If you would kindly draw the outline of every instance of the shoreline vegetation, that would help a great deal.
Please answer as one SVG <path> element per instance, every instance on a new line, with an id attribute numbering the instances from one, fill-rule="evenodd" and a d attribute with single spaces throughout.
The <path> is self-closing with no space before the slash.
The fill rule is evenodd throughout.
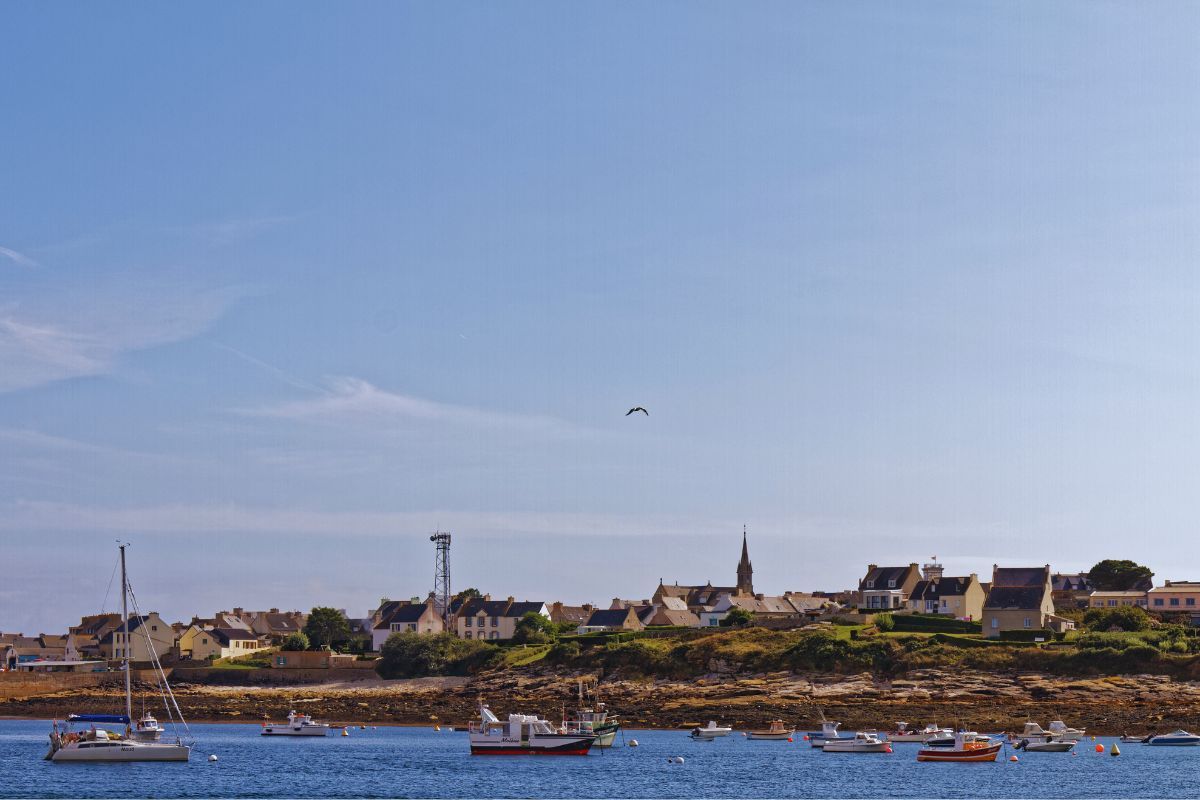
<path id="1" fill-rule="evenodd" d="M 441 636 L 398 634 L 389 640 L 377 665 L 379 675 L 351 681 L 330 670 L 330 680 L 302 685 L 248 685 L 252 671 L 284 678 L 285 670 L 212 669 L 207 679 L 172 683 L 189 720 L 252 723 L 283 718 L 292 706 L 330 722 L 377 725 L 462 725 L 475 718 L 481 697 L 498 712 L 536 712 L 554 721 L 575 706 L 579 680 L 595 680 L 598 696 L 631 728 L 684 728 L 715 718 L 738 728 L 763 725 L 778 717 L 802 729 L 817 728 L 822 715 L 840 721 L 845 729 L 890 729 L 893 723 L 963 725 L 986 731 L 1019 730 L 1026 720 L 1063 719 L 1098 736 L 1200 727 L 1200 637 L 1183 625 L 1152 625 L 1140 630 L 1082 631 L 1044 641 L 992 641 L 970 633 L 896 631 L 887 618 L 877 625 L 825 625 L 796 631 L 761 628 L 665 629 L 583 636 L 554 636 L 502 646 Z M 106 686 L 0 699 L 0 716 L 43 719 L 112 704 L 119 691 Z M 155 688 L 140 687 L 150 709 L 158 702 Z"/>

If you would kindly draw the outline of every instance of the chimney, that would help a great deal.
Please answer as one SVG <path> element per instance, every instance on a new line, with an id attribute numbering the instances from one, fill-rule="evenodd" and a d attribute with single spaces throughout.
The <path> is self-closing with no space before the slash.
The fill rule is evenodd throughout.
<path id="1" fill-rule="evenodd" d="M 240 607 L 234 607 L 233 614 L 240 617 L 244 614 L 244 609 Z"/>
<path id="2" fill-rule="evenodd" d="M 482 599 L 486 602 L 490 602 L 491 601 L 491 597 L 490 593 L 485 593 L 487 594 L 484 594 Z"/>
<path id="3" fill-rule="evenodd" d="M 510 604 L 514 602 L 515 602 L 515 598 L 512 596 L 508 596 L 506 601 Z"/>
<path id="4" fill-rule="evenodd" d="M 585 611 L 589 612 L 589 613 L 594 610 L 594 607 L 589 603 L 585 603 L 582 607 Z"/>
<path id="5" fill-rule="evenodd" d="M 612 603 L 610 606 L 610 609 L 622 609 L 626 606 L 618 596 L 617 598 L 613 598 Z"/>
<path id="6" fill-rule="evenodd" d="M 269 612 L 275 614 L 279 613 L 279 609 L 277 608 L 271 608 Z"/>
<path id="7" fill-rule="evenodd" d="M 868 565 L 868 572 L 874 571 L 878 568 L 877 564 L 872 563 Z"/>
<path id="8" fill-rule="evenodd" d="M 561 613 L 562 607 L 562 601 L 554 601 L 551 606 L 551 610 L 552 614 Z"/>

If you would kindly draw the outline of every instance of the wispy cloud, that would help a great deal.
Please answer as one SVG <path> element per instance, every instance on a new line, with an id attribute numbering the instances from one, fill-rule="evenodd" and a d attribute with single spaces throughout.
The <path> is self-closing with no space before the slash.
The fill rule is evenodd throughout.
<path id="1" fill-rule="evenodd" d="M 183 232 L 197 235 L 210 245 L 219 246 L 232 244 L 249 239 L 267 231 L 293 222 L 295 217 L 287 215 L 269 215 L 263 216 L 235 218 L 195 224 L 179 230 Z"/>
<path id="2" fill-rule="evenodd" d="M 507 413 L 434 401 L 382 389 L 363 379 L 352 377 L 336 377 L 329 380 L 325 389 L 318 396 L 271 406 L 237 410 L 241 415 L 290 420 L 360 421 L 373 422 L 388 419 L 409 419 L 428 422 L 437 422 L 479 428 L 516 430 L 554 434 L 583 433 L 584 429 L 552 416 Z"/>
<path id="3" fill-rule="evenodd" d="M 93 454 L 103 456 L 126 457 L 159 461 L 178 461 L 177 456 L 139 451 L 104 444 L 100 444 L 23 428 L 0 428 L 0 442 L 8 443 L 10 451 L 20 448 L 30 451 L 44 451 L 66 453 Z"/>
<path id="4" fill-rule="evenodd" d="M 12 249 L 0 246 L 0 256 L 9 260 L 21 266 L 31 268 L 35 268 L 41 266 L 38 262 L 31 258 L 23 254 Z"/>
<path id="5" fill-rule="evenodd" d="M 239 295 L 230 289 L 203 290 L 161 283 L 153 285 L 142 284 L 128 287 L 62 286 L 0 308 L 0 392 L 14 391 L 70 378 L 103 374 L 114 368 L 123 354 L 191 338 L 209 327 Z"/>

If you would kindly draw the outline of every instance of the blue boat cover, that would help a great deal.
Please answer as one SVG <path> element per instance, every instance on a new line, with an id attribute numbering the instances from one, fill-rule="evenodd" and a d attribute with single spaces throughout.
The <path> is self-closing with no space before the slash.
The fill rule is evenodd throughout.
<path id="1" fill-rule="evenodd" d="M 67 720 L 73 722 L 86 722 L 116 724 L 130 724 L 130 718 L 125 715 L 83 714 L 84 715 L 72 715 L 67 716 Z"/>

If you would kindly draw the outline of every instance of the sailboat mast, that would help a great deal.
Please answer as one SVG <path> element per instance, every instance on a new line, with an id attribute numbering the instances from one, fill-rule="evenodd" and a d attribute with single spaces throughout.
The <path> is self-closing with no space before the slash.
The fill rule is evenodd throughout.
<path id="1" fill-rule="evenodd" d="M 128 588 L 126 572 L 125 550 L 126 544 L 119 545 L 120 552 L 122 587 L 122 613 L 124 621 L 123 626 L 123 660 L 125 691 L 125 707 L 127 717 L 132 723 L 131 684 L 129 650 L 130 644 L 128 607 Z"/>

